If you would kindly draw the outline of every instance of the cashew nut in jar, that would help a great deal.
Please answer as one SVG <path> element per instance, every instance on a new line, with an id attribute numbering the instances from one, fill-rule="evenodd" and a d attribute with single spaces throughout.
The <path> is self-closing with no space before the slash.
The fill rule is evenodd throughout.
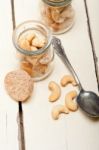
<path id="1" fill-rule="evenodd" d="M 55 106 L 52 110 L 52 118 L 55 120 L 59 119 L 59 116 L 64 113 L 67 114 L 69 113 L 69 111 L 67 107 L 63 105 L 59 105 Z"/>
<path id="2" fill-rule="evenodd" d="M 32 40 L 32 46 L 37 47 L 35 48 L 40 48 L 44 47 L 47 42 L 46 39 L 43 39 L 36 37 Z"/>
<path id="3" fill-rule="evenodd" d="M 78 108 L 77 102 L 73 100 L 77 97 L 77 92 L 76 91 L 72 91 L 68 93 L 65 98 L 65 103 L 67 108 L 72 111 L 76 111 Z"/>
<path id="4" fill-rule="evenodd" d="M 49 97 L 49 101 L 52 102 L 53 102 L 59 99 L 61 95 L 61 91 L 60 87 L 56 82 L 52 81 L 48 84 L 50 85 L 48 86 L 52 93 L 51 94 Z"/>
<path id="5" fill-rule="evenodd" d="M 31 45 L 32 40 L 37 36 L 32 32 L 33 33 L 29 33 L 26 37 L 26 39 L 30 44 Z"/>
<path id="6" fill-rule="evenodd" d="M 41 9 L 42 19 L 43 20 L 45 24 L 49 26 L 53 32 L 53 33 L 58 34 L 62 33 L 68 30 L 72 27 L 74 23 L 75 13 L 74 9 L 72 8 L 71 1 L 69 2 L 66 0 L 64 0 L 64 4 L 63 1 L 56 1 L 54 0 L 49 2 L 49 0 L 44 1 L 42 0 L 42 5 Z"/>
<path id="7" fill-rule="evenodd" d="M 58 8 L 53 8 L 52 6 L 51 14 L 53 21 L 57 23 L 63 23 L 65 19 L 61 17 L 61 12 L 63 8 L 61 8 L 61 10 Z"/>
<path id="8" fill-rule="evenodd" d="M 18 26 L 14 32 L 13 37 L 13 43 L 20 54 L 17 54 L 17 58 L 19 58 L 20 62 L 20 67 L 23 71 L 24 70 L 33 77 L 34 81 L 39 81 L 44 79 L 48 76 L 50 75 L 50 74 L 53 70 L 54 62 L 53 64 L 54 53 L 53 48 L 51 45 L 51 39 L 52 35 L 49 29 L 45 25 L 38 21 L 27 21 L 29 22 L 24 22 L 24 23 Z"/>
<path id="9" fill-rule="evenodd" d="M 32 76 L 33 69 L 33 65 L 27 61 L 23 60 L 25 61 L 21 61 L 20 66 L 21 69 L 25 71 L 30 75 Z"/>
<path id="10" fill-rule="evenodd" d="M 69 28 L 73 26 L 71 26 L 72 22 L 72 18 L 71 20 L 69 17 L 68 21 L 68 23 L 66 19 L 63 23 L 57 23 L 55 22 L 50 25 L 51 26 L 53 31 L 56 32 L 61 31 L 61 30 L 65 31 L 64 28 L 71 29 Z"/>
<path id="11" fill-rule="evenodd" d="M 29 41 L 25 39 L 19 39 L 19 42 L 18 40 L 20 48 L 27 50 L 30 50 L 31 48 Z"/>
<path id="12" fill-rule="evenodd" d="M 74 77 L 70 75 L 66 75 L 62 77 L 64 78 L 61 79 L 61 82 L 60 82 L 63 87 L 70 83 L 74 86 L 78 85 L 77 84 L 74 78 L 72 78 Z"/>

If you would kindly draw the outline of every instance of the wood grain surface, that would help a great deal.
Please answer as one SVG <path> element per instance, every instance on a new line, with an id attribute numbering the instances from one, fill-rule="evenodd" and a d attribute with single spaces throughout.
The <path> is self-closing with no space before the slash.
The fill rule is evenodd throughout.
<path id="1" fill-rule="evenodd" d="M 32 97 L 25 103 L 18 103 L 11 99 L 7 94 L 5 90 L 4 83 L 4 78 L 6 74 L 10 71 L 19 68 L 17 57 L 16 59 L 16 50 L 12 42 L 12 35 L 13 31 L 17 25 L 25 21 L 30 20 L 40 20 L 40 0 L 8 0 L 10 1 L 3 0 L 0 5 L 0 53 L 1 51 L 0 60 L 0 84 L 1 88 L 0 95 L 0 150 L 51 150 L 99 150 L 99 136 L 98 132 L 99 128 L 99 120 L 94 120 L 87 117 L 80 109 L 76 112 L 61 116 L 58 121 L 54 121 L 51 116 L 51 111 L 53 107 L 57 104 L 63 104 L 66 93 L 74 88 L 69 85 L 68 88 L 63 88 L 61 98 L 55 103 L 49 103 L 48 98 L 50 93 L 48 89 L 48 83 L 53 80 L 59 83 L 61 78 L 65 74 L 71 74 L 68 70 L 62 63 L 56 55 L 54 61 L 55 67 L 53 73 L 46 79 L 40 82 L 35 83 Z M 98 24 L 99 26 L 98 11 L 98 0 L 93 1 L 87 0 L 73 0 L 72 4 L 75 10 L 76 14 L 75 24 L 72 29 L 64 34 L 57 36 L 61 39 L 67 55 L 70 61 L 78 75 L 83 86 L 87 90 L 95 91 L 98 95 L 98 87 L 99 83 L 98 74 L 98 68 L 99 50 L 98 52 L 99 45 L 98 38 L 99 34 Z"/>

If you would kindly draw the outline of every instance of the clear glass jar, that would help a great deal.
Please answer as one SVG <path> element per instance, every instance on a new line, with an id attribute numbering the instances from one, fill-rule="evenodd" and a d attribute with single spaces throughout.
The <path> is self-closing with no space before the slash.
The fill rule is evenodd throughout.
<path id="1" fill-rule="evenodd" d="M 75 13 L 74 9 L 72 7 L 72 0 L 42 0 L 41 5 L 42 5 L 41 8 L 41 17 L 43 22 L 48 26 L 49 26 L 53 33 L 54 34 L 59 34 L 63 33 L 67 31 L 72 27 L 74 23 Z"/>
<path id="2" fill-rule="evenodd" d="M 13 35 L 13 41 L 15 48 L 16 46 L 17 52 L 17 57 L 19 58 L 20 62 L 20 68 L 24 70 L 30 74 L 34 79 L 34 81 L 38 81 L 43 79 L 45 78 L 52 72 L 53 68 L 53 64 L 54 54 L 53 49 L 51 43 L 51 37 L 52 39 L 51 31 L 45 25 L 38 21 L 28 21 L 21 24 L 14 30 Z"/>

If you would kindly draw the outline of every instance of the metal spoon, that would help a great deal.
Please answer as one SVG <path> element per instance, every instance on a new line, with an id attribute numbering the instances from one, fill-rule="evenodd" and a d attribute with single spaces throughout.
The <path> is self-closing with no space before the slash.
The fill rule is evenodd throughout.
<path id="1" fill-rule="evenodd" d="M 59 39 L 55 37 L 53 37 L 52 41 L 52 45 L 54 48 L 56 53 L 61 59 L 66 66 L 67 68 L 68 66 L 68 68 L 74 77 L 78 84 L 79 89 L 80 91 L 78 96 L 77 97 L 77 102 L 82 110 L 88 114 L 86 115 L 89 115 L 91 117 L 99 117 L 99 96 L 97 96 L 94 92 L 90 91 L 85 91 L 82 86 L 80 81 L 75 71 L 69 61 L 66 55 L 63 47 L 61 43 L 60 39 Z"/>

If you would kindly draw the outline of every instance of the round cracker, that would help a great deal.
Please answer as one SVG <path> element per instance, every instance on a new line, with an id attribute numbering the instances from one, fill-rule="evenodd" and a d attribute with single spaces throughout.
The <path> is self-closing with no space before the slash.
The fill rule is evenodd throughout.
<path id="1" fill-rule="evenodd" d="M 8 93 L 13 99 L 17 101 L 22 101 L 20 102 L 25 101 L 31 96 L 33 89 L 33 81 L 29 74 L 23 70 L 15 70 L 17 71 L 12 71 L 7 74 L 5 78 L 5 87 Z"/>

